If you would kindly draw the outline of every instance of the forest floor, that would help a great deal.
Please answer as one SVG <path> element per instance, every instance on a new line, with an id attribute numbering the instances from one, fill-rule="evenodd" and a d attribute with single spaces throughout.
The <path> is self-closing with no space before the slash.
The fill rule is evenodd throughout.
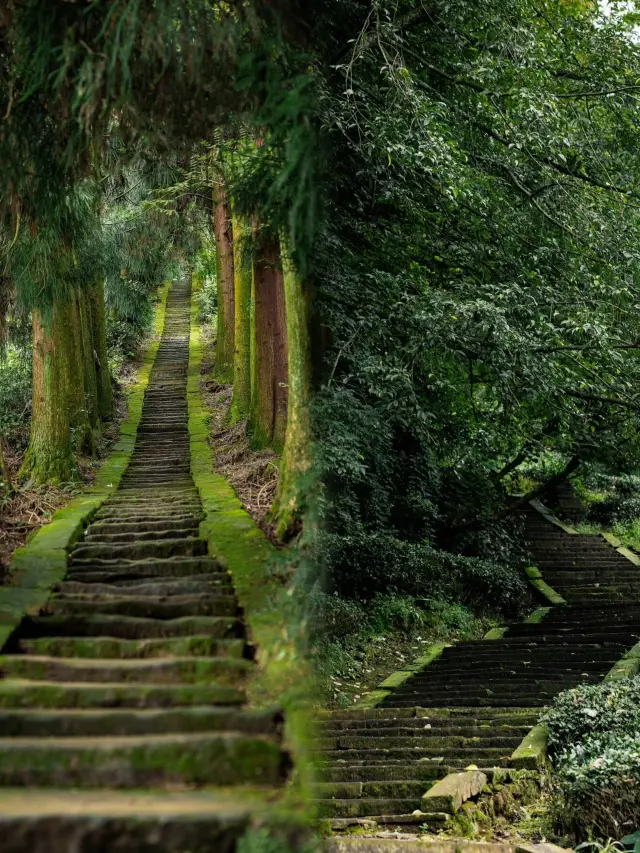
<path id="1" fill-rule="evenodd" d="M 121 424 L 127 415 L 127 400 L 129 389 L 136 383 L 145 343 L 143 341 L 135 358 L 125 361 L 117 373 L 114 391 L 114 417 L 97 436 L 97 452 L 94 458 L 83 456 L 76 457 L 80 478 L 75 482 L 60 487 L 48 485 L 35 487 L 28 484 L 18 486 L 10 498 L 0 501 L 0 584 L 2 584 L 5 571 L 15 550 L 25 544 L 29 537 L 50 520 L 55 512 L 63 507 L 95 479 L 101 463 L 119 437 Z M 29 438 L 27 423 L 14 443 L 8 446 L 6 458 L 15 484 Z"/>
<path id="2" fill-rule="evenodd" d="M 210 442 L 215 454 L 216 470 L 230 482 L 246 510 L 275 545 L 280 545 L 274 534 L 274 526 L 268 519 L 275 495 L 278 477 L 278 455 L 271 450 L 255 450 L 251 447 L 245 421 L 240 421 L 232 425 L 228 423 L 228 415 L 232 394 L 232 386 L 219 383 L 211 377 L 215 358 L 215 330 L 212 325 L 202 326 L 204 353 L 201 368 L 201 385 L 204 402 L 211 412 L 210 433 Z"/>
<path id="3" fill-rule="evenodd" d="M 408 630 L 399 630 L 391 628 L 375 633 L 365 631 L 347 636 L 342 641 L 335 641 L 324 647 L 320 653 L 319 667 L 323 683 L 323 706 L 335 709 L 348 707 L 371 692 L 392 673 L 401 670 L 425 654 L 429 645 L 440 642 L 451 643 L 482 638 L 486 632 L 497 624 L 496 619 L 489 617 L 478 618 L 462 608 L 456 608 L 455 612 L 459 612 L 460 619 L 438 621 Z"/>

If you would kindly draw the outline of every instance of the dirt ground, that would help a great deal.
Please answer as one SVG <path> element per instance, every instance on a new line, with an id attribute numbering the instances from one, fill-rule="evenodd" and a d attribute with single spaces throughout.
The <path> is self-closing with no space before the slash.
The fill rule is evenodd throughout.
<path id="1" fill-rule="evenodd" d="M 247 424 L 244 420 L 232 425 L 226 423 L 232 395 L 232 386 L 219 384 L 211 377 L 214 360 L 215 332 L 211 327 L 205 327 L 203 331 L 205 346 L 205 352 L 201 367 L 201 386 L 205 404 L 211 412 L 210 443 L 215 452 L 216 470 L 230 481 L 245 508 L 274 544 L 278 545 L 269 516 L 275 495 L 278 477 L 278 456 L 272 450 L 252 450 L 247 433 Z"/>

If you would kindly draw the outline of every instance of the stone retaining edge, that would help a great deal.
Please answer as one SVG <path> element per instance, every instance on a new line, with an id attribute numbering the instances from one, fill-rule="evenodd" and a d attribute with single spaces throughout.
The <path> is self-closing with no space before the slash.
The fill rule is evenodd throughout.
<path id="1" fill-rule="evenodd" d="M 255 708 L 283 707 L 285 714 L 285 744 L 295 758 L 296 782 L 289 792 L 293 800 L 310 796 L 312 751 L 309 742 L 313 736 L 312 723 L 309 713 L 309 675 L 299 650 L 302 628 L 294 616 L 293 588 L 284 586 L 274 569 L 283 557 L 246 511 L 230 483 L 214 471 L 214 451 L 209 443 L 209 413 L 203 402 L 201 387 L 201 366 L 204 350 L 198 317 L 197 294 L 203 284 L 193 276 L 187 393 L 191 465 L 191 472 L 202 502 L 205 518 L 200 524 L 199 535 L 208 542 L 209 553 L 232 575 L 236 596 L 243 611 L 248 639 L 255 647 L 258 673 L 247 685 L 251 706 Z"/>
<path id="2" fill-rule="evenodd" d="M 164 327 L 170 282 L 166 282 L 158 288 L 159 302 L 155 309 L 153 338 L 145 347 L 136 382 L 127 398 L 127 417 L 121 425 L 119 441 L 101 465 L 94 483 L 54 514 L 50 522 L 38 530 L 31 540 L 14 552 L 8 568 L 9 584 L 0 588 L 0 650 L 25 616 L 37 614 L 47 601 L 53 588 L 66 575 L 68 550 L 78 539 L 95 514 L 118 487 L 134 449 L 145 393 Z"/>

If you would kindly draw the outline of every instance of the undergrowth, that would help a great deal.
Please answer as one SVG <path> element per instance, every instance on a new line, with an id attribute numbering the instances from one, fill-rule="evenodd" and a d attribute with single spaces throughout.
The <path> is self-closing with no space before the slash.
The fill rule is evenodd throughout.
<path id="1" fill-rule="evenodd" d="M 418 600 L 410 596 L 382 594 L 366 601 L 329 596 L 314 589 L 309 597 L 308 610 L 314 637 L 314 661 L 324 699 L 334 706 L 347 707 L 369 692 L 393 671 L 401 669 L 423 654 L 431 643 L 480 638 L 496 622 L 488 616 L 477 616 L 462 605 L 427 599 Z"/>

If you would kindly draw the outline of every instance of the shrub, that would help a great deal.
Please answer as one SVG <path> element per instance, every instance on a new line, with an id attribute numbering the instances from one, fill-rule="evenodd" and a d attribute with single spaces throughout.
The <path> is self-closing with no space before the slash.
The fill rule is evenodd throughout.
<path id="1" fill-rule="evenodd" d="M 587 737 L 602 735 L 609 733 L 621 734 L 630 733 L 640 730 L 640 675 L 632 678 L 605 682 L 592 685 L 583 685 L 561 693 L 556 699 L 553 706 L 542 718 L 549 731 L 549 748 L 552 755 L 559 755 Z"/>
<path id="2" fill-rule="evenodd" d="M 613 733 L 599 737 L 588 737 L 581 743 L 576 744 L 559 758 L 560 764 L 558 779 L 564 804 L 563 813 L 570 818 L 565 821 L 582 834 L 594 834 L 601 837 L 620 837 L 624 828 L 634 828 L 640 825 L 640 734 L 622 735 Z"/>
<path id="3" fill-rule="evenodd" d="M 526 597 L 526 585 L 519 571 L 504 564 L 479 558 L 460 556 L 437 550 L 427 543 L 411 543 L 389 534 L 371 534 L 361 531 L 347 537 L 326 533 L 321 536 L 319 544 L 326 568 L 326 588 L 345 598 L 370 599 L 381 593 L 412 596 L 424 599 L 438 599 L 472 605 L 481 605 L 490 602 L 493 608 L 514 612 Z"/>
<path id="4" fill-rule="evenodd" d="M 549 731 L 550 754 L 557 770 L 558 804 L 562 822 L 581 836 L 593 834 L 603 838 L 621 836 L 623 827 L 636 827 L 640 821 L 640 675 L 632 678 L 592 685 L 583 685 L 560 694 L 553 706 L 542 718 Z"/>
<path id="5" fill-rule="evenodd" d="M 605 484 L 613 490 L 606 499 L 593 503 L 590 509 L 588 517 L 590 521 L 610 526 L 618 522 L 625 522 L 640 518 L 640 477 L 629 475 L 618 477 L 608 477 Z"/>

